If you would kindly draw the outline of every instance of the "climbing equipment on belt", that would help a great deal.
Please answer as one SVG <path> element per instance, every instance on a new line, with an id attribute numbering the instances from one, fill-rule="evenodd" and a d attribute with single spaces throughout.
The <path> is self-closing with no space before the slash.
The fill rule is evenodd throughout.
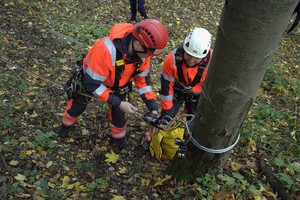
<path id="1" fill-rule="evenodd" d="M 68 97 L 68 99 L 73 99 L 77 97 L 78 93 L 79 92 L 84 93 L 85 91 L 83 84 L 83 76 L 84 74 L 82 61 L 77 61 L 77 65 L 72 75 L 66 83 L 64 87 L 63 88 L 66 93 Z"/>

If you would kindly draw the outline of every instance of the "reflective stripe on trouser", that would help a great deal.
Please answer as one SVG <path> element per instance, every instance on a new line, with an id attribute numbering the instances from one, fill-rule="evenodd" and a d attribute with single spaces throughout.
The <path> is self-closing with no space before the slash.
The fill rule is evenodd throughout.
<path id="1" fill-rule="evenodd" d="M 126 136 L 126 132 L 127 126 L 125 126 L 121 128 L 119 128 L 110 123 L 111 134 L 113 138 L 117 139 L 121 139 L 125 137 Z"/>
<path id="2" fill-rule="evenodd" d="M 150 128 L 146 133 L 146 138 L 145 136 L 146 142 L 147 140 L 150 144 L 152 137 L 152 133 Z"/>
<path id="3" fill-rule="evenodd" d="M 126 128 L 127 130 L 126 121 L 127 121 L 126 118 L 125 113 L 118 107 L 120 106 L 112 106 L 110 105 L 109 117 L 110 123 L 110 128 L 112 137 L 116 139 L 120 139 L 125 137 L 126 135 Z M 121 101 L 123 101 L 126 95 L 127 94 L 119 94 L 115 93 L 114 95 L 118 96 Z"/>
<path id="4" fill-rule="evenodd" d="M 66 108 L 62 119 L 62 123 L 67 126 L 71 126 L 72 125 L 76 122 L 78 118 L 86 109 L 88 102 L 92 99 L 81 95 L 79 95 L 75 98 L 77 99 L 70 99 Z"/>

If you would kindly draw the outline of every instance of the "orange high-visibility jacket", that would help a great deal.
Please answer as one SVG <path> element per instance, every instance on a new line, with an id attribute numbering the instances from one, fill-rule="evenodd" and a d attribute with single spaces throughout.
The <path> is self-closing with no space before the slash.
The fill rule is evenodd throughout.
<path id="1" fill-rule="evenodd" d="M 183 74 L 184 80 L 185 78 L 185 83 L 183 83 L 179 81 L 178 70 L 177 70 L 175 54 L 177 50 L 177 48 L 169 53 L 163 64 L 161 72 L 161 88 L 160 92 L 161 106 L 163 111 L 167 111 L 171 109 L 172 109 L 173 105 L 174 91 L 174 86 L 175 82 L 176 82 L 183 86 L 187 86 L 192 83 L 198 71 L 199 66 L 193 67 L 188 67 L 185 62 L 181 62 Z M 202 76 L 199 82 L 188 91 L 192 93 L 192 94 L 196 96 L 201 94 L 202 89 L 202 85 L 205 79 L 207 73 L 207 69 L 210 61 L 212 53 L 212 49 L 211 48 L 207 56 L 201 61 L 200 65 L 201 65 L 205 64 L 205 68 L 203 72 Z M 183 58 L 183 55 L 180 56 Z"/>
<path id="2" fill-rule="evenodd" d="M 120 39 L 132 32 L 133 25 L 131 24 L 122 23 L 114 25 L 110 31 L 110 35 L 99 40 L 95 43 L 86 56 L 83 61 L 85 75 L 84 76 L 84 81 L 85 89 L 92 94 L 102 101 L 110 103 L 114 106 L 118 106 L 121 102 L 118 97 L 114 95 L 111 89 L 114 85 L 115 77 L 117 50 L 113 42 L 114 39 Z M 127 64 L 125 54 L 123 56 L 124 68 L 119 81 L 119 87 L 126 86 L 129 82 L 134 81 L 135 85 L 138 89 L 140 95 L 150 111 L 157 110 L 156 95 L 152 91 L 150 84 L 150 57 L 146 58 L 140 65 L 140 69 L 138 74 L 132 79 L 132 75 L 136 72 L 136 63 Z"/>

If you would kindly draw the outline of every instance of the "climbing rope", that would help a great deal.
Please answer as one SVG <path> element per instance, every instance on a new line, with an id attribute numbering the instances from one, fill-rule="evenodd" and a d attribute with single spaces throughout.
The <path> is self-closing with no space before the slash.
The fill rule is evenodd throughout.
<path id="1" fill-rule="evenodd" d="M 58 88 L 62 90 L 64 90 L 64 84 L 61 84 L 46 78 L 39 75 L 29 70 L 23 68 L 14 63 L 9 62 L 0 58 L 0 62 L 1 61 L 13 66 L 14 67 L 22 71 L 35 77 L 50 83 L 57 87 Z M 77 93 L 81 95 L 89 98 L 93 98 L 97 99 L 96 97 L 87 93 L 84 92 L 86 91 L 80 92 L 82 91 L 77 91 Z"/>

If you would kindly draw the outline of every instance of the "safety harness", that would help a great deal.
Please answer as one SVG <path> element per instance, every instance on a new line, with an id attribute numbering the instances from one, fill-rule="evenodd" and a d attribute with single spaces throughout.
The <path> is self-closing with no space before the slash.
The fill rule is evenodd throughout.
<path id="1" fill-rule="evenodd" d="M 72 75 L 66 83 L 64 87 L 64 91 L 65 91 L 68 97 L 68 99 L 72 99 L 76 98 L 79 92 L 81 93 L 85 93 L 85 89 L 83 85 L 83 78 L 84 74 L 83 67 L 83 60 L 84 56 L 81 60 L 76 62 L 76 67 Z M 124 64 L 125 64 L 122 51 L 118 50 L 118 48 L 115 49 L 117 49 L 116 54 L 116 59 L 115 68 L 116 66 L 115 75 L 114 86 L 109 88 L 113 91 L 119 94 L 124 94 L 132 90 L 132 81 L 129 81 L 128 83 L 121 87 L 119 87 L 119 83 L 121 78 L 121 74 L 123 73 L 124 69 Z M 136 63 L 136 71 L 132 74 L 131 79 L 133 79 L 139 72 L 140 74 L 140 66 L 142 61 L 140 61 Z"/>
<path id="2" fill-rule="evenodd" d="M 81 60 L 76 62 L 76 66 L 74 70 L 72 75 L 66 83 L 64 87 L 63 88 L 67 95 L 68 99 L 75 99 L 77 96 L 79 91 L 80 92 L 85 93 L 85 90 L 83 84 L 83 77 L 84 73 L 83 68 L 83 59 Z"/>
<path id="3" fill-rule="evenodd" d="M 202 77 L 203 73 L 206 68 L 211 56 L 209 52 L 205 58 L 205 61 L 201 63 L 198 67 L 198 70 L 196 75 L 191 83 L 191 84 L 186 83 L 185 79 L 184 78 L 182 67 L 183 59 L 183 54 L 184 52 L 183 45 L 179 46 L 181 47 L 178 47 L 175 53 L 175 64 L 177 68 L 178 75 L 179 81 L 175 86 L 179 90 L 185 93 L 189 92 L 197 83 L 199 83 Z M 183 83 L 184 83 L 184 85 L 180 84 Z"/>
<path id="4" fill-rule="evenodd" d="M 119 87 L 119 82 L 121 78 L 121 74 L 122 74 L 124 70 L 124 66 L 125 62 L 124 63 L 123 55 L 122 51 L 117 48 L 116 62 L 115 67 L 116 67 L 115 74 L 114 86 L 111 88 L 110 89 L 120 94 L 123 94 L 127 92 L 132 90 L 132 82 L 130 81 L 125 85 L 121 87 Z M 131 79 L 133 79 L 139 72 L 140 74 L 140 69 L 141 61 L 140 61 L 136 63 L 136 71 L 132 74 Z"/>

